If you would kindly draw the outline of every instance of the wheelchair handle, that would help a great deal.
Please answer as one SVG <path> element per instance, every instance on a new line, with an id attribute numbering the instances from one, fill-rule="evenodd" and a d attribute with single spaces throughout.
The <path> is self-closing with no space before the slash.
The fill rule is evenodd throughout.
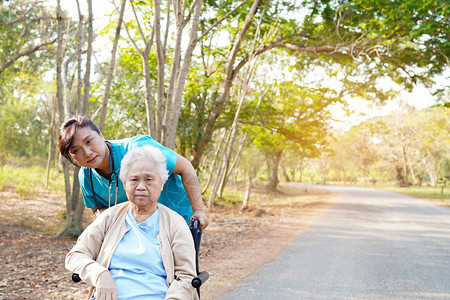
<path id="1" fill-rule="evenodd" d="M 80 282 L 81 280 L 80 276 L 76 273 L 73 273 L 72 276 L 72 281 L 76 283 Z"/>
<path id="2" fill-rule="evenodd" d="M 191 222 L 191 227 L 194 229 L 198 229 L 199 222 L 198 219 L 192 219 Z"/>
<path id="3" fill-rule="evenodd" d="M 194 288 L 198 288 L 209 279 L 209 273 L 205 271 L 203 271 L 196 276 L 198 277 L 193 278 L 191 283 Z"/>

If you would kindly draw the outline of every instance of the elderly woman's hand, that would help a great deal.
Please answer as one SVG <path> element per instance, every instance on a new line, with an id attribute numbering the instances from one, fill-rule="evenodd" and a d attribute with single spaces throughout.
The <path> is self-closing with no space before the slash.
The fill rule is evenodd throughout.
<path id="1" fill-rule="evenodd" d="M 117 293 L 115 280 L 114 280 L 109 271 L 103 271 L 99 276 L 97 280 L 96 289 L 96 299 L 99 300 L 117 300 Z"/>

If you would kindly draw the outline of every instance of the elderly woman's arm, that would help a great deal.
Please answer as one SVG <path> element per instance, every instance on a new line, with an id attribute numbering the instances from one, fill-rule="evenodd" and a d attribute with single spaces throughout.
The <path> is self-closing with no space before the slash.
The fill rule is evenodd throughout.
<path id="1" fill-rule="evenodd" d="M 165 299 L 197 299 L 197 290 L 191 286 L 192 279 L 196 276 L 195 255 L 195 251 L 191 233 L 184 220 L 180 216 L 180 221 L 175 223 L 176 225 L 171 230 L 171 247 L 173 255 L 175 280 L 170 285 Z"/>
<path id="2" fill-rule="evenodd" d="M 97 262 L 95 260 L 99 252 L 105 235 L 106 229 L 105 215 L 96 219 L 93 223 L 88 226 L 80 236 L 76 244 L 66 256 L 65 266 L 68 270 L 78 274 L 86 283 L 96 287 L 97 292 L 96 299 L 117 299 L 117 292 L 115 282 L 108 269 Z"/>

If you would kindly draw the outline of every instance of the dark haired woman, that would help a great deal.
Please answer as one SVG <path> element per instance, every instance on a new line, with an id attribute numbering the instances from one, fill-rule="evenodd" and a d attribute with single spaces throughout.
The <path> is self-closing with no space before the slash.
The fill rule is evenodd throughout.
<path id="1" fill-rule="evenodd" d="M 161 145 L 149 136 L 143 135 L 117 140 L 106 141 L 99 129 L 90 119 L 79 115 L 68 119 L 61 126 L 59 136 L 60 153 L 74 164 L 80 166 L 79 179 L 85 206 L 92 209 L 94 213 L 98 213 L 107 208 L 128 200 L 122 184 L 119 178 L 121 161 L 129 150 L 147 145 L 159 148 L 165 156 L 170 177 L 165 184 L 158 202 L 172 209 L 178 213 L 189 223 L 189 218 L 194 217 L 198 219 L 202 230 L 207 227 L 208 223 L 201 195 L 201 190 L 195 170 L 190 162 L 170 149 Z"/>

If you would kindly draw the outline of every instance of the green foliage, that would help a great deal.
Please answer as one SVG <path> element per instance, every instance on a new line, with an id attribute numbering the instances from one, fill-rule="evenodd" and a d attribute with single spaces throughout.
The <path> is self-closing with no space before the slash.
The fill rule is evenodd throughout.
<path id="1" fill-rule="evenodd" d="M 7 69 L 10 76 L 2 76 L 2 89 L 3 87 L 3 80 L 9 81 L 11 75 L 23 72 L 23 68 L 38 70 L 46 70 L 50 67 L 49 58 L 44 56 L 40 51 L 46 51 L 50 50 L 50 46 L 46 46 L 41 50 L 22 57 L 17 61 L 16 55 L 29 49 L 31 49 L 45 42 L 50 41 L 55 37 L 56 33 L 53 29 L 52 14 L 42 3 L 33 3 L 30 1 L 14 1 L 0 7 L 0 32 L 2 37 L 0 40 L 0 66 L 1 66 L 12 60 L 17 62 Z M 18 62 L 27 63 L 22 65 Z"/>
<path id="2" fill-rule="evenodd" d="M 405 88 L 410 89 L 418 82 L 431 83 L 432 74 L 438 74 L 447 68 L 450 52 L 448 31 L 449 25 L 449 3 L 444 1 L 389 1 L 385 0 L 355 1 L 313 1 L 305 0 L 302 4 L 302 15 L 298 9 L 297 14 L 305 16 L 293 25 L 289 24 L 280 31 L 284 41 L 304 46 L 320 48 L 329 44 L 336 51 L 312 52 L 300 52 L 296 67 L 304 69 L 319 65 L 328 69 L 331 75 L 338 67 L 344 86 L 344 92 L 350 95 L 356 95 L 382 102 L 392 96 L 380 89 L 379 80 L 388 77 Z M 337 45 L 349 45 L 340 49 Z"/>
<path id="3" fill-rule="evenodd" d="M 444 178 L 448 181 L 450 181 L 450 158 L 445 158 L 442 160 L 441 169 L 442 178 Z"/>
<path id="4" fill-rule="evenodd" d="M 19 157 L 23 156 L 28 157 L 45 157 L 47 152 L 49 135 L 44 133 L 48 132 L 49 125 L 37 106 L 25 106 L 19 105 L 5 104 L 0 106 L 0 131 L 0 161 L 13 156 Z"/>
<path id="5" fill-rule="evenodd" d="M 0 32 L 2 37 L 0 41 L 0 67 L 13 60 L 13 64 L 0 72 L 0 161 L 4 160 L 9 157 L 42 157 L 46 156 L 48 146 L 49 118 L 48 103 L 52 97 L 52 85 L 44 80 L 44 74 L 55 65 L 52 59 L 52 50 L 50 45 L 28 55 L 16 59 L 16 55 L 54 38 L 53 22 L 51 12 L 40 3 L 33 3 L 29 1 L 10 1 L 7 5 L 0 6 Z"/>
<path id="6" fill-rule="evenodd" d="M 177 135 L 177 151 L 182 155 L 188 157 L 190 152 L 194 150 L 197 144 L 204 133 L 204 128 L 207 124 L 209 115 L 214 108 L 216 101 L 220 94 L 224 79 L 224 75 L 221 71 L 221 62 L 211 61 L 209 67 L 201 68 L 201 65 L 193 65 L 190 69 L 188 74 L 184 92 L 184 100 L 182 104 Z M 217 125 L 216 130 L 230 125 L 233 117 L 227 114 L 222 116 Z M 209 52 L 212 49 L 202 45 L 202 48 Z M 213 55 L 220 55 L 218 52 Z M 216 51 L 221 51 L 216 48 Z"/>
<path id="7" fill-rule="evenodd" d="M 263 100 L 255 115 L 253 115 L 254 109 L 249 107 L 243 110 L 251 115 L 243 113 L 242 118 L 248 120 L 253 119 L 254 125 L 246 125 L 244 128 L 250 135 L 255 145 L 272 152 L 273 151 L 268 149 L 286 149 L 290 147 L 299 148 L 305 153 L 311 153 L 307 156 L 312 156 L 316 155 L 326 147 L 326 139 L 328 132 L 328 128 L 327 121 L 329 117 L 327 107 L 338 100 L 328 94 L 330 90 L 321 88 L 313 88 L 307 89 L 291 81 L 286 81 L 272 88 L 263 99 Z M 251 105 L 255 106 L 255 99 Z"/>
<path id="8" fill-rule="evenodd" d="M 104 132 L 105 137 L 112 139 L 122 138 L 140 134 L 148 134 L 146 124 L 147 124 L 145 103 L 144 90 L 143 70 L 141 58 L 134 48 L 121 48 L 116 71 L 117 76 L 112 85 L 108 107 L 108 121 L 105 125 Z M 152 80 L 152 87 L 156 87 L 156 68 L 150 68 L 151 73 L 150 76 Z M 152 54 L 149 59 L 149 65 L 156 65 L 156 57 Z"/>

